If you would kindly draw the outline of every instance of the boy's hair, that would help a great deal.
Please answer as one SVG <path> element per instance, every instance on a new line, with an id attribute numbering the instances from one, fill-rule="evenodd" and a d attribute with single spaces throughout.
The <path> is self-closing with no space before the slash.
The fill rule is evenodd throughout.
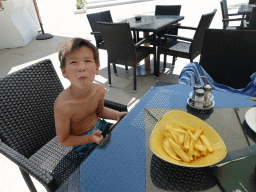
<path id="1" fill-rule="evenodd" d="M 99 54 L 97 48 L 90 42 L 89 41 L 82 38 L 73 38 L 69 40 L 60 48 L 58 56 L 59 58 L 60 64 L 60 68 L 64 68 L 65 66 L 65 56 L 69 53 L 71 53 L 77 49 L 78 49 L 82 46 L 85 46 L 89 48 L 93 51 L 94 57 L 94 59 L 96 63 L 96 65 L 100 65 L 99 62 Z"/>

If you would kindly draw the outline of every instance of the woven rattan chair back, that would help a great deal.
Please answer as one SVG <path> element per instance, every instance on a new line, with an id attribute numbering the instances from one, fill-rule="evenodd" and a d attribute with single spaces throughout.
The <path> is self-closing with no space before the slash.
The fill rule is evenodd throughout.
<path id="1" fill-rule="evenodd" d="M 156 5 L 155 10 L 155 15 L 180 15 L 181 7 L 181 5 Z"/>
<path id="2" fill-rule="evenodd" d="M 253 7 L 250 17 L 249 24 L 247 29 L 250 30 L 256 30 L 256 7 Z"/>
<path id="3" fill-rule="evenodd" d="M 155 10 L 155 15 L 175 15 L 179 16 L 180 14 L 181 9 L 181 5 L 156 5 Z M 172 27 L 166 29 L 159 32 L 157 33 L 160 34 L 170 34 L 177 35 L 178 33 L 178 28 L 177 26 L 175 27 L 172 26 Z"/>
<path id="4" fill-rule="evenodd" d="M 55 191 L 68 179 L 70 175 L 74 173 L 79 176 L 79 170 L 77 170 L 83 160 L 69 147 L 61 146 L 56 136 L 54 114 L 54 103 L 56 98 L 60 93 L 64 89 L 56 72 L 50 60 L 45 60 L 0 78 L 0 104 L 1 108 L 0 113 L 0 152 L 14 162 L 19 167 L 23 177 L 31 192 L 36 190 L 33 183 L 29 175 L 33 175 L 37 180 L 43 184 L 48 191 Z M 109 108 L 120 111 L 127 111 L 127 106 L 106 100 L 105 99 L 104 105 Z M 79 185 L 79 182 L 73 185 Z"/>
<path id="5" fill-rule="evenodd" d="M 112 17 L 110 11 L 108 10 L 109 11 L 105 11 L 91 14 L 87 14 L 87 17 L 93 32 L 99 32 L 99 30 L 97 26 L 97 21 L 106 22 L 114 23 L 113 22 Z M 101 44 L 103 40 L 102 39 L 101 35 L 94 35 L 95 37 L 96 44 L 97 48 L 102 48 L 102 45 L 104 49 L 104 45 Z"/>
<path id="6" fill-rule="evenodd" d="M 63 87 L 50 61 L 45 61 L 11 74 L 5 77 L 0 79 L 0 92 L 1 98 L 0 103 L 1 107 L 0 124 L 0 140 L 27 158 L 31 156 L 53 138 L 56 136 L 54 118 L 53 107 L 55 99 L 63 89 Z"/>
<path id="7" fill-rule="evenodd" d="M 129 23 L 106 23 L 98 22 L 98 26 L 103 39 L 104 39 L 105 44 L 107 49 L 109 63 L 122 64 L 124 65 L 136 67 L 137 62 L 136 59 L 136 53 Z"/>
<path id="8" fill-rule="evenodd" d="M 249 0 L 249 4 L 255 4 L 256 2 L 256 0 Z"/>
<path id="9" fill-rule="evenodd" d="M 217 83 L 224 84 L 233 88 L 237 89 L 246 87 L 251 80 L 250 77 L 256 70 L 256 56 L 255 51 L 256 39 L 256 35 L 255 31 L 251 30 L 234 30 L 212 29 L 206 29 L 204 35 L 201 56 L 200 60 L 200 64 L 205 70 Z"/>
<path id="10" fill-rule="evenodd" d="M 193 59 L 192 60 L 201 53 L 203 39 L 204 31 L 205 29 L 209 28 L 212 21 L 214 17 L 217 10 L 215 9 L 210 13 L 202 15 L 199 23 L 193 38 L 194 40 L 191 44 L 189 53 L 191 56 L 189 57 Z"/>
<path id="11" fill-rule="evenodd" d="M 220 2 L 222 14 L 222 19 L 229 19 L 228 12 L 227 4 L 226 0 L 221 0 Z M 228 27 L 229 23 L 229 21 L 223 21 L 223 29 L 226 29 Z"/>

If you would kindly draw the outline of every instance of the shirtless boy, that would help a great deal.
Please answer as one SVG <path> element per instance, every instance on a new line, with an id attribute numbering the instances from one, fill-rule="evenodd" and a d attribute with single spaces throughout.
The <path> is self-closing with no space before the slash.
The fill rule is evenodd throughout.
<path id="1" fill-rule="evenodd" d="M 75 151 L 83 158 L 86 158 L 91 151 L 100 143 L 104 140 L 103 136 L 110 129 L 112 124 L 106 122 L 104 119 L 110 119 L 119 121 L 121 117 L 127 113 L 125 112 L 117 112 L 104 107 L 105 89 L 102 85 L 93 83 L 95 75 L 99 75 L 99 56 L 96 47 L 88 41 L 81 38 L 73 38 L 65 43 L 61 48 L 59 52 L 60 67 L 62 72 L 63 77 L 68 79 L 71 83 L 69 87 L 59 94 L 55 101 L 54 108 L 55 123 L 57 138 L 62 146 L 73 146 Z"/>

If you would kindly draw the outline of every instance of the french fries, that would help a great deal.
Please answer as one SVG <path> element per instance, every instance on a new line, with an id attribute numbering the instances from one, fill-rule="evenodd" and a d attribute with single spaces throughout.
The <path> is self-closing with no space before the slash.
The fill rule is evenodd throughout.
<path id="1" fill-rule="evenodd" d="M 200 137 L 203 143 L 207 148 L 209 152 L 213 152 L 214 148 L 213 150 L 213 147 L 207 137 L 203 135 L 200 135 Z"/>
<path id="2" fill-rule="evenodd" d="M 214 150 L 212 145 L 207 137 L 203 134 L 203 130 L 200 126 L 196 128 L 186 125 L 178 125 L 173 123 L 170 125 L 165 125 L 164 139 L 163 144 L 164 151 L 172 158 L 178 161 L 183 161 L 188 163 L 196 160 L 196 159 L 206 155 L 213 152 Z"/>
<path id="3" fill-rule="evenodd" d="M 163 143 L 164 150 L 168 153 L 167 154 L 171 156 L 172 158 L 176 160 L 181 161 L 181 159 L 177 157 L 177 155 L 170 146 L 168 141 L 166 139 Z"/>
<path id="4" fill-rule="evenodd" d="M 190 160 L 186 153 L 180 148 L 178 144 L 176 144 L 170 137 L 169 139 L 169 143 L 172 148 L 182 160 L 186 162 L 190 162 Z"/>

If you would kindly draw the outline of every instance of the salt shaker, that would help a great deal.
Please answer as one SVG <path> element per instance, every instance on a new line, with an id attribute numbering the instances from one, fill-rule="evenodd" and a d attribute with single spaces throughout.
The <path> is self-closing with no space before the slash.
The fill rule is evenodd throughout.
<path id="1" fill-rule="evenodd" d="M 205 106 L 210 106 L 211 104 L 212 89 L 211 85 L 208 84 L 203 87 L 203 88 L 205 92 L 204 98 L 205 104 Z"/>
<path id="2" fill-rule="evenodd" d="M 205 91 L 202 89 L 197 89 L 195 95 L 195 102 L 194 107 L 200 109 L 204 108 L 203 107 L 204 101 L 204 97 Z"/>
<path id="3" fill-rule="evenodd" d="M 195 84 L 193 87 L 193 94 L 192 99 L 195 99 L 196 92 L 197 90 L 202 88 L 203 87 L 199 84 Z"/>

